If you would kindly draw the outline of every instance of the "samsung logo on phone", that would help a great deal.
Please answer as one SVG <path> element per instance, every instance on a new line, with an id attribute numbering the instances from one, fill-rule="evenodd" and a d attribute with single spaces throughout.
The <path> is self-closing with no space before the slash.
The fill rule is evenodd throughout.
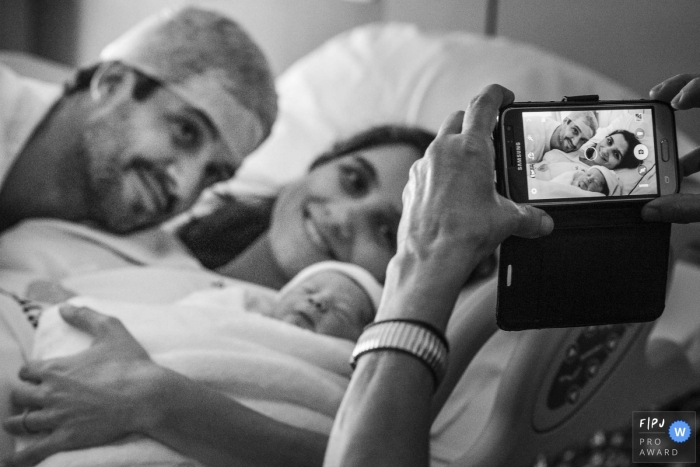
<path id="1" fill-rule="evenodd" d="M 521 144 L 520 142 L 516 142 L 516 152 L 517 170 L 521 171 L 522 169 L 523 171 L 522 152 Z"/>

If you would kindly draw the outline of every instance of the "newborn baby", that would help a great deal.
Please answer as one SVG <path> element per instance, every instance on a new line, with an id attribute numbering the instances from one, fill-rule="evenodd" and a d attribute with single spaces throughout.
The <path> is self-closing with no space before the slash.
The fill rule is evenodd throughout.
<path id="1" fill-rule="evenodd" d="M 233 311 L 242 311 L 258 313 L 318 333 L 355 341 L 363 331 L 364 327 L 373 321 L 381 297 L 382 287 L 371 274 L 362 268 L 353 264 L 334 261 L 326 261 L 314 264 L 302 270 L 285 285 L 279 292 L 257 286 L 245 284 L 240 286 L 235 285 L 217 289 L 210 289 L 196 292 L 179 301 L 180 304 L 198 305 L 223 307 Z"/>
<path id="2" fill-rule="evenodd" d="M 381 296 L 382 289 L 378 282 L 365 270 L 353 264 L 330 261 L 311 265 L 300 272 L 286 285 L 279 291 L 277 303 L 272 307 L 269 316 L 321 334 L 348 339 L 354 341 L 359 337 L 365 326 L 373 321 Z"/>
<path id="3" fill-rule="evenodd" d="M 613 171 L 602 166 L 593 166 L 586 169 L 578 169 L 565 172 L 551 179 L 552 182 L 572 185 L 589 192 L 598 192 L 607 196 L 615 193 L 619 183 L 618 178 Z"/>

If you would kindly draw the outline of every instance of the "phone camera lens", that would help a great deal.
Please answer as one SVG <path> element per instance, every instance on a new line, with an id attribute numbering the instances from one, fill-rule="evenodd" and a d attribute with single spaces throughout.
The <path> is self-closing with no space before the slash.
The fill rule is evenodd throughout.
<path id="1" fill-rule="evenodd" d="M 596 159 L 598 155 L 597 150 L 597 149 L 593 147 L 590 147 L 585 150 L 585 156 L 587 160 L 591 161 Z"/>

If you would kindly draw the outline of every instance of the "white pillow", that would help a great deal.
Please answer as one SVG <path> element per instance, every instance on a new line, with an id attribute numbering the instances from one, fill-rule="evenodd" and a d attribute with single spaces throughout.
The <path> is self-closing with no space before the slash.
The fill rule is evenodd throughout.
<path id="1" fill-rule="evenodd" d="M 409 24 L 383 23 L 361 26 L 333 38 L 295 63 L 276 79 L 281 113 L 270 138 L 245 161 L 234 180 L 226 183 L 224 190 L 249 193 L 274 194 L 281 186 L 305 173 L 311 160 L 335 142 L 375 124 L 388 123 L 414 124 L 436 131 L 449 113 L 466 107 L 472 97 L 489 83 L 500 83 L 514 91 L 518 100 L 560 100 L 564 95 L 597 94 L 603 99 L 628 99 L 641 97 L 630 90 L 595 72 L 548 52 L 503 38 L 491 38 L 463 32 L 428 34 Z"/>

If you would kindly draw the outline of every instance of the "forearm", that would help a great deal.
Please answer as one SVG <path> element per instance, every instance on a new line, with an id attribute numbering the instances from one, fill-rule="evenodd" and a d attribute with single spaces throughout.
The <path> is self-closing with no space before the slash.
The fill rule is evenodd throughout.
<path id="1" fill-rule="evenodd" d="M 283 424 L 260 414 L 221 394 L 172 371 L 162 369 L 155 378 L 150 394 L 148 423 L 141 429 L 145 434 L 206 465 L 228 467 L 233 465 L 256 466 L 306 466 L 321 465 L 327 441 L 327 436 Z"/>
<path id="2" fill-rule="evenodd" d="M 368 465 L 397 466 L 426 466 L 429 462 L 429 432 L 433 417 L 431 403 L 435 389 L 433 375 L 427 365 L 415 357 L 397 351 L 381 351 L 364 354 L 359 359 L 349 388 L 339 411 L 325 458 L 325 465 L 362 466 Z M 393 259 L 388 269 L 384 300 L 377 316 L 377 321 L 392 319 L 416 319 L 429 323 L 443 333 L 460 289 L 440 272 L 445 263 L 437 258 L 424 259 L 414 256 Z M 470 261 L 469 257 L 460 260 Z"/>

